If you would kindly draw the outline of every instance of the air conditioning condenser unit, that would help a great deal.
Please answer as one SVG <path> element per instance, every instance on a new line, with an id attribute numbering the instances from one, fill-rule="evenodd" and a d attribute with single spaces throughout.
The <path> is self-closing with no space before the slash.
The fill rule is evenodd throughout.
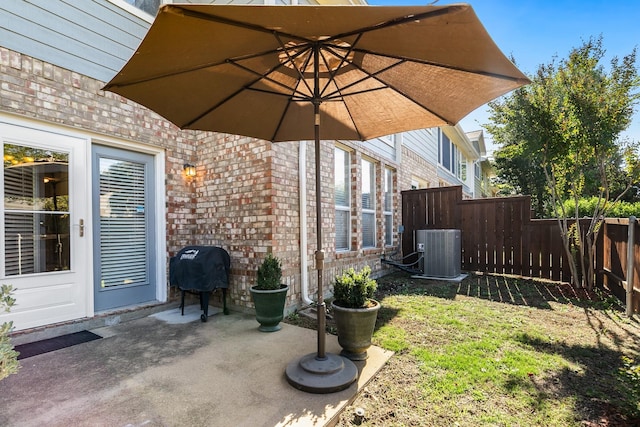
<path id="1" fill-rule="evenodd" d="M 461 230 L 455 229 L 442 229 L 440 230 L 416 230 L 415 242 L 417 252 L 423 252 L 423 264 L 422 269 L 425 277 L 434 278 L 453 279 L 461 277 Z"/>

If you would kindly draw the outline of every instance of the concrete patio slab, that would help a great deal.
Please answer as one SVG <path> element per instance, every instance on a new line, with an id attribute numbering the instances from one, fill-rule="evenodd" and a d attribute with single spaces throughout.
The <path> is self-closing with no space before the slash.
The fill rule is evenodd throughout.
<path id="1" fill-rule="evenodd" d="M 288 363 L 316 350 L 317 336 L 315 331 L 285 324 L 279 332 L 261 333 L 253 316 L 233 312 L 227 316 L 220 313 L 210 316 L 206 324 L 199 320 L 199 311 L 195 310 L 192 322 L 180 323 L 173 313 L 160 314 L 92 330 L 104 338 L 21 360 L 20 372 L 0 381 L 0 425 L 15 426 L 198 426 L 332 426 L 339 414 L 393 354 L 374 346 L 369 351 L 370 357 L 364 362 L 356 362 L 360 377 L 348 389 L 332 394 L 313 394 L 298 390 L 288 384 L 284 372 Z M 340 349 L 335 336 L 327 335 L 326 346 L 328 352 L 339 353 Z"/>

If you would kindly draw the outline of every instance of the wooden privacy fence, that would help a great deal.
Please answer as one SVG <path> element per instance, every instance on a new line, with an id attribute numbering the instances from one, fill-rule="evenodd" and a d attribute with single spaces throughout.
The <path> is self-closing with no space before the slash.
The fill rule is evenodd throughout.
<path id="1" fill-rule="evenodd" d="M 477 199 L 462 199 L 462 186 L 402 191 L 402 198 L 402 253 L 406 255 L 415 251 L 415 231 L 426 229 L 461 229 L 462 270 L 477 271 L 570 282 L 571 275 L 564 250 L 557 219 L 531 219 L 530 196 Z M 597 284 L 607 286 L 624 301 L 628 265 L 627 256 L 628 219 L 607 219 L 596 246 L 596 258 Z M 632 248 L 633 260 L 631 264 L 634 289 L 632 293 L 635 311 L 640 311 L 640 278 L 637 273 L 640 262 L 640 226 L 635 222 L 635 243 Z M 582 229 L 588 227 L 588 220 L 584 220 Z"/>

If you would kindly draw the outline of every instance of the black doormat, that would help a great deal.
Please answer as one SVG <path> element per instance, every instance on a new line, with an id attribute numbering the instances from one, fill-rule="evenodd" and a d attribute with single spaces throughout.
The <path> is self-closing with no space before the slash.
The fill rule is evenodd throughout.
<path id="1" fill-rule="evenodd" d="M 18 360 L 53 351 L 72 346 L 78 344 L 91 341 L 102 338 L 102 337 L 87 330 L 30 343 L 15 346 L 15 351 L 19 352 Z"/>

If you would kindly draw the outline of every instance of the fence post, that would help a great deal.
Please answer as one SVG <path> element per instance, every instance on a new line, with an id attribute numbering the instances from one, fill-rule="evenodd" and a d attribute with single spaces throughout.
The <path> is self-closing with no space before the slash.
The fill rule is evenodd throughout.
<path id="1" fill-rule="evenodd" d="M 636 216 L 630 216 L 628 226 L 627 256 L 626 287 L 626 314 L 629 318 L 633 315 L 633 311 L 634 271 L 634 264 L 635 242 L 634 233 L 636 222 Z"/>

